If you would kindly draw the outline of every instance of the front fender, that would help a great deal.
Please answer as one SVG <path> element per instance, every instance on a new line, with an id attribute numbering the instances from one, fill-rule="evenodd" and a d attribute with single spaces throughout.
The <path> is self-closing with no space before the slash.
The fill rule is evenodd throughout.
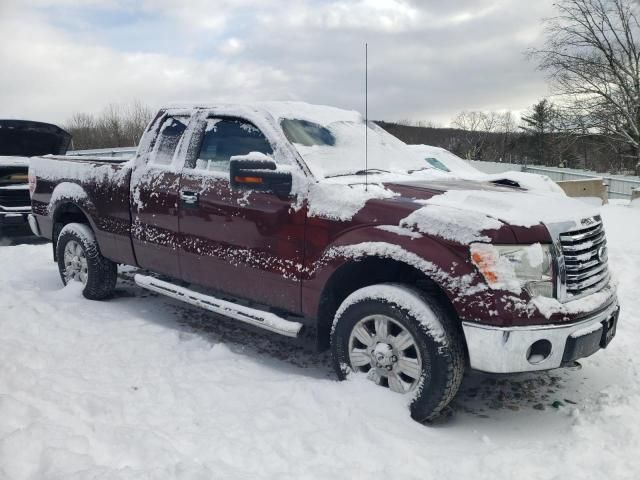
<path id="1" fill-rule="evenodd" d="M 350 262 L 358 262 L 368 258 L 380 258 L 387 259 L 407 265 L 420 272 L 437 284 L 454 304 L 463 296 L 487 287 L 469 261 L 467 247 L 431 237 L 418 234 L 410 230 L 392 226 L 366 226 L 349 230 L 336 238 L 312 259 L 309 255 L 306 266 L 307 274 L 303 284 L 303 307 L 305 314 L 316 317 L 323 290 L 335 272 Z"/>

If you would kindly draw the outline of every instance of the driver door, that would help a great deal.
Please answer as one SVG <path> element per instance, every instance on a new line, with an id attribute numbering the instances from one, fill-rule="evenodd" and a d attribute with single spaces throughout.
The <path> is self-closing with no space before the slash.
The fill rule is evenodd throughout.
<path id="1" fill-rule="evenodd" d="M 186 280 L 231 295 L 296 313 L 300 311 L 301 268 L 303 264 L 305 209 L 292 210 L 292 198 L 281 198 L 272 192 L 239 190 L 233 189 L 230 184 L 229 167 L 231 157 L 257 152 L 273 156 L 273 150 L 268 140 L 256 126 L 242 118 L 218 117 L 205 119 L 206 123 L 200 130 L 199 147 L 194 158 L 186 163 L 181 175 L 180 190 L 179 226 L 182 244 L 180 257 L 182 277 Z"/>

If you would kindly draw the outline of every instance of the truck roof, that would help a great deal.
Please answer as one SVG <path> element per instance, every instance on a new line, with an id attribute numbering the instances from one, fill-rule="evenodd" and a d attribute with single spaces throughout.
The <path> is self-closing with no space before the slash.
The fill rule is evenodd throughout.
<path id="1" fill-rule="evenodd" d="M 304 120 L 319 124 L 324 126 L 336 122 L 363 122 L 363 116 L 357 111 L 328 106 L 295 101 L 269 101 L 267 102 L 241 103 L 206 103 L 168 104 L 162 109 L 174 112 L 181 110 L 189 111 L 196 110 L 218 110 L 226 114 L 236 111 L 238 115 L 244 116 L 249 115 L 272 116 L 276 121 L 284 118 Z"/>

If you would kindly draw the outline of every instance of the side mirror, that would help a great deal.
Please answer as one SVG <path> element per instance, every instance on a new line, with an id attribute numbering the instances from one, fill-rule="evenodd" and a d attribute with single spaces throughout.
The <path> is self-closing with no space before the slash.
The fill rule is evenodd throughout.
<path id="1" fill-rule="evenodd" d="M 290 172 L 278 171 L 276 163 L 267 156 L 262 154 L 253 153 L 246 156 L 235 156 L 230 159 L 230 183 L 232 188 L 262 191 L 269 191 L 281 196 L 286 196 L 290 195 L 292 187 L 292 176 Z"/>

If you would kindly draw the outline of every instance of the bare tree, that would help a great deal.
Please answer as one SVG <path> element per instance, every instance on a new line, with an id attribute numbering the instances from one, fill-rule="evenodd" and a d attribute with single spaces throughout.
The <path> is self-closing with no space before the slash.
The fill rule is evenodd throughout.
<path id="1" fill-rule="evenodd" d="M 544 48 L 532 50 L 531 55 L 539 60 L 540 69 L 548 72 L 556 93 L 562 97 L 568 111 L 574 116 L 583 118 L 582 125 L 590 131 L 599 133 L 626 145 L 640 168 L 640 43 L 640 24 L 638 20 L 638 3 L 633 0 L 559 0 L 556 4 L 558 15 L 548 21 Z"/>
<path id="2" fill-rule="evenodd" d="M 460 151 L 465 158 L 470 159 L 483 159 L 484 148 L 491 133 L 496 131 L 500 124 L 500 114 L 495 112 L 471 111 L 462 111 L 452 121 L 452 125 L 462 131 L 462 143 Z"/>
<path id="3" fill-rule="evenodd" d="M 92 145 L 97 144 L 97 125 L 95 117 L 91 114 L 75 113 L 65 126 L 65 129 L 69 131 L 72 135 L 72 149 L 85 149 L 92 148 Z"/>
<path id="4" fill-rule="evenodd" d="M 137 145 L 139 142 L 145 129 L 153 117 L 154 112 L 147 106 L 138 100 L 136 100 L 127 107 L 125 117 L 124 128 L 128 136 L 127 141 L 132 145 Z"/>
<path id="5" fill-rule="evenodd" d="M 152 116 L 152 111 L 139 101 L 135 101 L 128 105 L 109 104 L 97 117 L 91 114 L 83 113 L 75 113 L 64 127 L 72 134 L 74 149 L 86 149 L 136 146 Z"/>
<path id="6" fill-rule="evenodd" d="M 506 111 L 506 112 L 499 114 L 497 129 L 501 136 L 499 158 L 500 161 L 505 161 L 512 162 L 511 153 L 513 147 L 513 143 L 517 135 L 517 125 L 514 117 L 511 111 Z"/>

